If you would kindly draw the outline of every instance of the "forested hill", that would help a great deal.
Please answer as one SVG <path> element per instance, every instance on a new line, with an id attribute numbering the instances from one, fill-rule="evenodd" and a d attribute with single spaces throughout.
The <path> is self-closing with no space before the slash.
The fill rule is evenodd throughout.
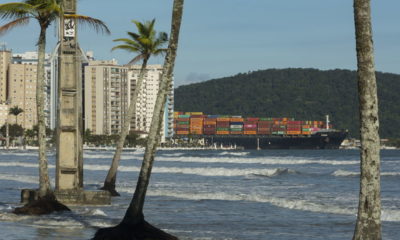
<path id="1" fill-rule="evenodd" d="M 175 89 L 175 111 L 203 112 L 207 114 L 221 114 L 266 117 L 293 117 L 299 120 L 325 120 L 325 115 L 329 115 L 336 129 L 348 129 L 352 137 L 358 137 L 358 104 L 356 72 L 347 70 L 334 70 L 324 71 L 313 69 L 273 69 L 256 71 L 204 82 L 181 86 Z M 378 72 L 377 77 L 381 127 L 381 138 L 400 138 L 400 75 Z"/>

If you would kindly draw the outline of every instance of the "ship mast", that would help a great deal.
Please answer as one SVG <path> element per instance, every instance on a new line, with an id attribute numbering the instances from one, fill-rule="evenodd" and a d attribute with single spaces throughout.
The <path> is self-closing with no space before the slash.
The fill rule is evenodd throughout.
<path id="1" fill-rule="evenodd" d="M 329 115 L 326 115 L 326 130 L 329 130 L 329 123 L 330 123 L 329 119 Z"/>

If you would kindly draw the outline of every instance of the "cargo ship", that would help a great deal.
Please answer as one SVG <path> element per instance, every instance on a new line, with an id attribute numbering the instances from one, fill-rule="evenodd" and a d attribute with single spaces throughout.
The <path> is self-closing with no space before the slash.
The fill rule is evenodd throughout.
<path id="1" fill-rule="evenodd" d="M 342 142 L 347 136 L 348 132 L 341 130 L 335 130 L 329 122 L 329 117 L 324 121 L 300 121 L 293 118 L 246 117 L 238 116 L 216 115 L 205 115 L 200 112 L 174 112 L 174 138 L 181 139 L 202 139 L 205 146 L 217 146 L 250 149 L 338 149 Z"/>

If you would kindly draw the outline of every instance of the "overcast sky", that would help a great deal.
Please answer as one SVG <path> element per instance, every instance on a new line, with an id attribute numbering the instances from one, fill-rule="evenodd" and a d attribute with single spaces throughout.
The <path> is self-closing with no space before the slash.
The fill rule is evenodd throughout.
<path id="1" fill-rule="evenodd" d="M 356 69 L 356 64 L 352 0 L 346 0 L 216 0 L 186 0 L 175 72 L 175 80 L 176 86 L 260 69 L 297 67 L 325 69 Z M 115 58 L 121 64 L 127 63 L 133 56 L 121 50 L 109 51 L 116 44 L 111 40 L 127 36 L 125 31 L 135 31 L 132 19 L 143 21 L 156 18 L 156 30 L 170 32 L 172 0 L 78 0 L 78 13 L 101 19 L 107 24 L 112 32 L 110 36 L 99 35 L 86 27 L 79 29 L 79 42 L 85 51 L 92 50 L 96 59 L 105 60 Z M 376 66 L 377 71 L 400 73 L 400 0 L 376 0 L 372 2 Z M 36 50 L 35 41 L 38 35 L 37 23 L 32 21 L 30 25 L 10 32 L 0 38 L 0 42 L 5 42 L 14 53 L 19 52 Z M 48 30 L 48 52 L 55 46 L 55 25 Z M 151 63 L 163 64 L 163 58 L 153 59 Z M 0 0 L 3 3 L 17 0 Z"/>

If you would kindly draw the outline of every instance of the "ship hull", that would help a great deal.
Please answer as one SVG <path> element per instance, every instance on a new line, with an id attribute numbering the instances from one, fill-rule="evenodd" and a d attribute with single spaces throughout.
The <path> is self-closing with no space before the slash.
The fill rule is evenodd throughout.
<path id="1" fill-rule="evenodd" d="M 320 132 L 310 135 L 305 136 L 305 135 L 292 136 L 286 135 L 279 136 L 273 135 L 252 135 L 248 136 L 242 135 L 213 135 L 209 136 L 205 135 L 201 136 L 205 139 L 206 145 L 212 146 L 234 147 L 248 149 L 338 149 L 342 142 L 347 136 L 347 132 L 336 131 L 334 132 Z"/>

